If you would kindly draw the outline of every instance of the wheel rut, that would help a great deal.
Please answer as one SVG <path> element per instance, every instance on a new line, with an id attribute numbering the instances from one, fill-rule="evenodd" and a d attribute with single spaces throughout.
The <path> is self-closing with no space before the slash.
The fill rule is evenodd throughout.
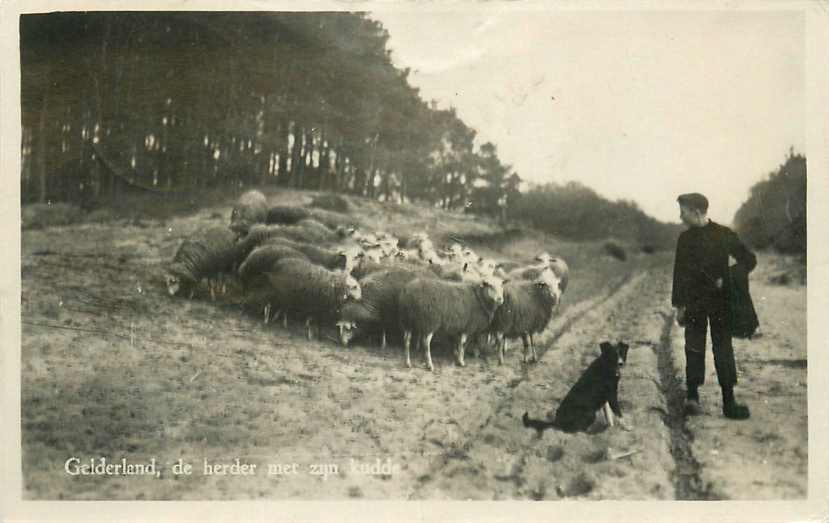
<path id="1" fill-rule="evenodd" d="M 663 421 L 670 430 L 671 440 L 671 451 L 675 464 L 673 476 L 676 500 L 707 500 L 718 499 L 711 490 L 710 485 L 705 485 L 701 478 L 701 466 L 694 456 L 691 447 L 693 440 L 693 434 L 687 426 L 684 411 L 684 388 L 680 378 L 683 374 L 680 367 L 681 363 L 675 360 L 671 341 L 674 322 L 672 315 L 666 314 L 662 317 L 664 322 L 658 347 L 656 347 L 657 359 L 661 388 L 667 402 L 668 409 Z"/>

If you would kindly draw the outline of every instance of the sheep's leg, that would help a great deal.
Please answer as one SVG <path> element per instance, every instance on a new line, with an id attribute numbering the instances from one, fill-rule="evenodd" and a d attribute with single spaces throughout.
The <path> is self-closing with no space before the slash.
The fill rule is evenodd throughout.
<path id="1" fill-rule="evenodd" d="M 216 296 L 216 285 L 215 281 L 211 278 L 212 279 L 208 279 L 208 287 L 211 299 L 211 301 L 215 302 Z"/>
<path id="2" fill-rule="evenodd" d="M 287 329 L 288 325 L 288 316 L 286 311 L 283 316 L 283 328 Z"/>
<path id="3" fill-rule="evenodd" d="M 457 353 L 458 364 L 462 367 L 465 367 L 464 356 L 464 351 L 466 342 L 467 342 L 468 337 L 465 333 L 460 336 L 458 344 Z"/>
<path id="4" fill-rule="evenodd" d="M 433 337 L 433 333 L 429 333 L 421 338 L 421 340 L 425 354 L 428 367 L 430 371 L 434 371 L 433 363 L 431 357 L 431 342 Z"/>
<path id="5" fill-rule="evenodd" d="M 312 340 L 313 339 L 312 334 L 311 318 L 309 317 L 305 321 L 306 336 L 308 340 Z"/>
<path id="6" fill-rule="evenodd" d="M 382 349 L 386 349 L 387 342 L 387 338 L 385 329 L 383 329 L 382 332 L 381 343 L 381 347 Z"/>
<path id="7" fill-rule="evenodd" d="M 538 358 L 535 346 L 533 339 L 532 334 L 530 334 L 530 343 L 532 359 L 533 362 L 538 362 Z"/>
<path id="8" fill-rule="evenodd" d="M 406 365 L 409 368 L 411 368 L 410 351 L 411 342 L 412 338 L 412 332 L 404 329 L 403 338 L 403 342 L 405 351 Z"/>
<path id="9" fill-rule="evenodd" d="M 497 348 L 498 352 L 499 364 L 502 365 L 504 364 L 504 355 L 506 343 L 506 336 L 502 333 L 496 333 L 495 337 L 495 341 Z"/>

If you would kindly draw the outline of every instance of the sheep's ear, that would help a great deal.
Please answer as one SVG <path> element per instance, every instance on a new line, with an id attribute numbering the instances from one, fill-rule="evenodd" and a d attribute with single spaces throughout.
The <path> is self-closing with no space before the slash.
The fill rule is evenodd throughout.
<path id="1" fill-rule="evenodd" d="M 614 347 L 610 342 L 606 341 L 605 341 L 600 344 L 601 353 L 604 354 L 614 348 Z"/>
<path id="2" fill-rule="evenodd" d="M 468 262 L 466 263 L 464 263 L 463 268 L 463 272 L 467 272 L 468 268 Z"/>

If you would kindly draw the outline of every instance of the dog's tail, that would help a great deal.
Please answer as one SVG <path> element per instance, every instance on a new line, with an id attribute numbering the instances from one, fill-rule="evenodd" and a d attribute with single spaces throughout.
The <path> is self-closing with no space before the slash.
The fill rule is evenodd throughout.
<path id="1" fill-rule="evenodd" d="M 528 428 L 532 428 L 539 432 L 539 433 L 547 429 L 556 428 L 555 422 L 547 422 L 539 420 L 534 420 L 529 417 L 526 411 L 522 417 L 523 425 Z"/>

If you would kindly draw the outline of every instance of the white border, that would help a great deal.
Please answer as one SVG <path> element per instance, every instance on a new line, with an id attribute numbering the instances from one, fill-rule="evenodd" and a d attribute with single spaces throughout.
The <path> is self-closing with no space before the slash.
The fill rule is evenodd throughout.
<path id="1" fill-rule="evenodd" d="M 829 372 L 826 354 L 829 266 L 827 238 L 829 182 L 828 167 L 829 79 L 829 1 L 673 1 L 501 2 L 475 3 L 467 1 L 428 2 L 298 1 L 163 1 L 39 0 L 8 2 L 1 6 L 3 69 L 0 99 L 3 103 L 0 160 L 4 180 L 0 207 L 5 268 L 0 274 L 0 337 L 3 349 L 0 353 L 2 404 L 2 490 L 0 494 L 0 517 L 3 521 L 60 519 L 65 520 L 214 520 L 367 521 L 372 520 L 407 521 L 501 521 L 530 520 L 593 521 L 611 519 L 615 521 L 829 521 L 829 409 Z M 313 10 L 368 11 L 383 9 L 450 11 L 481 9 L 496 11 L 529 10 L 695 10 L 790 10 L 806 14 L 806 54 L 808 197 L 808 307 L 809 497 L 806 501 L 698 502 L 516 502 L 388 502 L 384 501 L 280 502 L 43 502 L 21 501 L 22 481 L 20 454 L 20 180 L 20 79 L 18 41 L 18 18 L 21 13 L 84 10 L 151 10 L 300 11 Z"/>

